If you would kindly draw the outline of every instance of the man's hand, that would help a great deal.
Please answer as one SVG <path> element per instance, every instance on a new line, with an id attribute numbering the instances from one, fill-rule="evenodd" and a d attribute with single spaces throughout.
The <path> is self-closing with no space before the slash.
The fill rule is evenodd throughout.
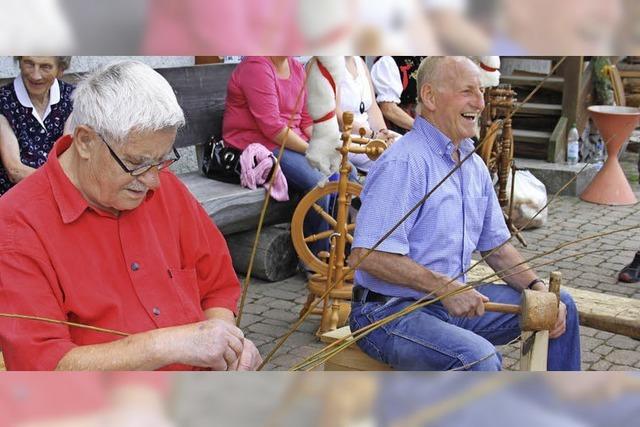
<path id="1" fill-rule="evenodd" d="M 565 332 L 566 328 L 566 320 L 567 312 L 566 305 L 562 302 L 560 302 L 559 305 L 558 318 L 557 316 L 556 322 L 553 327 L 549 332 L 549 338 L 553 339 L 559 337 Z"/>
<path id="2" fill-rule="evenodd" d="M 225 320 L 217 319 L 210 319 L 201 322 L 168 329 L 161 337 L 157 345 L 160 351 L 173 351 L 177 362 L 193 366 L 208 368 L 221 371 L 237 369 L 244 347 L 243 342 L 244 336 L 241 330 Z"/>
<path id="3" fill-rule="evenodd" d="M 252 342 L 246 338 L 243 341 L 243 345 L 244 343 L 242 354 L 240 355 L 239 362 L 237 368 L 238 371 L 255 371 L 259 366 L 262 362 L 262 359 L 257 348 Z"/>
<path id="4" fill-rule="evenodd" d="M 441 301 L 451 316 L 459 317 L 463 316 L 467 317 L 482 316 L 484 313 L 484 303 L 489 301 L 489 298 L 474 289 L 470 289 L 461 293 L 446 297 Z M 455 289 L 466 285 L 459 282 L 455 282 L 449 285 L 449 289 Z"/>

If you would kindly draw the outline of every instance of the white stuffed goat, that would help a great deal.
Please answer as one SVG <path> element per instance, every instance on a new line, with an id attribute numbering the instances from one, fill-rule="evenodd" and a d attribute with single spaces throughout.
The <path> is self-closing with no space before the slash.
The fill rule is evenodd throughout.
<path id="1" fill-rule="evenodd" d="M 340 132 L 337 118 L 335 114 L 336 106 L 335 90 L 340 83 L 345 70 L 345 63 L 344 56 L 318 56 L 311 60 L 307 80 L 307 109 L 314 121 L 312 134 L 306 154 L 307 159 L 311 166 L 320 171 L 327 178 L 318 184 L 323 187 L 328 177 L 339 171 L 341 155 L 336 149 L 341 147 Z"/>

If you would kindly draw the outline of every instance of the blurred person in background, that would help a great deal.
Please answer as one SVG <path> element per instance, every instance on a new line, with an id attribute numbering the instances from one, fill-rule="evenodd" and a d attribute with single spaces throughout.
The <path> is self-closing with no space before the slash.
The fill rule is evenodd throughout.
<path id="1" fill-rule="evenodd" d="M 389 128 L 396 132 L 403 134 L 412 128 L 416 112 L 417 83 L 416 78 L 419 65 L 424 57 L 404 56 L 381 56 L 373 65 L 371 71 L 371 77 L 376 94 L 376 100 Z"/>
<path id="2" fill-rule="evenodd" d="M 224 238 L 199 203 L 168 167 L 180 158 L 173 145 L 179 128 L 184 125 L 184 114 L 169 83 L 149 66 L 132 60 L 109 64 L 86 76 L 73 92 L 74 110 L 70 125 L 71 133 L 57 140 L 45 165 L 0 199 L 0 230 L 12 230 L 0 234 L 0 313 L 38 316 L 51 322 L 0 317 L 0 343 L 8 370 L 188 370 L 204 368 L 216 370 L 253 370 L 262 362 L 255 346 L 235 325 L 234 316 L 241 291 Z M 102 332 L 55 321 L 109 329 Z"/>
<path id="3" fill-rule="evenodd" d="M 73 86 L 59 79 L 70 64 L 71 56 L 18 56 L 17 60 L 20 72 L 13 82 L 0 88 L 0 196 L 14 185 L 31 174 L 46 162 L 48 154 L 54 143 L 64 132 L 67 121 L 72 111 L 71 95 Z"/>
<path id="4" fill-rule="evenodd" d="M 356 135 L 363 129 L 365 137 L 385 140 L 389 144 L 393 143 L 399 135 L 388 130 L 381 111 L 376 101 L 375 93 L 369 71 L 363 59 L 358 56 L 347 56 L 345 59 L 346 71 L 342 80 L 338 85 L 336 104 L 336 113 L 341 129 L 343 128 L 342 115 L 344 111 L 353 112 L 354 117 L 352 133 Z M 366 154 L 359 154 L 349 153 L 349 159 L 359 171 L 366 173 L 373 162 Z"/>
<path id="5" fill-rule="evenodd" d="M 172 377 L 168 374 L 126 372 L 118 373 L 90 372 L 75 372 L 62 375 L 51 373 L 40 373 L 36 375 L 15 375 L 7 374 L 0 383 L 0 427 L 107 427 L 146 426 L 169 427 L 174 425 L 167 413 L 167 401 L 172 389 Z"/>
<path id="6" fill-rule="evenodd" d="M 597 0 L 568 0 L 564 1 L 546 0 L 525 1 L 515 0 L 498 0 L 498 5 L 495 9 L 498 13 L 495 25 L 494 42 L 491 50 L 502 55 L 547 54 L 589 53 L 593 55 L 610 55 L 614 46 L 616 33 L 622 17 L 622 3 L 618 0 L 605 1 Z"/>

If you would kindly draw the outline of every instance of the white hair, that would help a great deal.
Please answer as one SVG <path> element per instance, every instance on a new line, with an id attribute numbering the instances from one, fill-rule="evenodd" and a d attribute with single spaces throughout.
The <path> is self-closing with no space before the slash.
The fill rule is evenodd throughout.
<path id="1" fill-rule="evenodd" d="M 185 124 L 184 113 L 178 103 L 174 92 L 167 80 L 149 66 L 140 62 L 128 60 L 109 64 L 101 67 L 88 75 L 78 84 L 72 95 L 74 103 L 71 124 L 73 131 L 79 125 L 86 125 L 117 144 L 123 142 L 132 132 L 139 133 L 153 132 L 171 128 L 179 128 Z"/>

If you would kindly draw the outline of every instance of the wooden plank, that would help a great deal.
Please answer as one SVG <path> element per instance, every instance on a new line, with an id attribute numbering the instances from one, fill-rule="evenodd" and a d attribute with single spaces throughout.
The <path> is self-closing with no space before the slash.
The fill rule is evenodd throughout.
<path id="1" fill-rule="evenodd" d="M 518 115 L 524 115 L 528 114 L 535 115 L 556 116 L 560 116 L 562 111 L 562 106 L 556 104 L 534 103 L 529 102 L 523 105 L 518 111 Z M 516 104 L 516 108 L 522 104 L 518 102 Z"/>
<path id="2" fill-rule="evenodd" d="M 529 331 L 524 331 L 521 335 L 522 337 L 520 367 L 520 371 L 529 371 L 538 372 L 547 370 L 549 331 L 539 331 L 535 332 Z"/>
<path id="3" fill-rule="evenodd" d="M 0 353 L 0 371 L 6 371 L 6 368 L 2 353 L 1 351 Z"/>
<path id="4" fill-rule="evenodd" d="M 555 127 L 549 139 L 549 142 L 546 160 L 551 163 L 561 163 L 565 161 L 566 157 L 566 146 L 567 124 L 567 117 L 561 117 Z"/>
<path id="5" fill-rule="evenodd" d="M 512 75 L 502 75 L 500 79 L 501 83 L 510 84 L 514 87 L 535 87 L 543 80 L 544 76 L 534 76 Z M 542 86 L 543 88 L 559 92 L 563 91 L 564 81 L 562 77 L 549 77 Z"/>
<path id="6" fill-rule="evenodd" d="M 156 69 L 157 71 L 167 79 L 176 93 L 178 101 L 185 113 L 186 124 L 179 132 L 176 141 L 176 147 L 183 147 L 205 143 L 213 134 L 221 138 L 223 111 L 224 113 L 227 83 L 236 64 L 214 64 L 206 65 Z"/>
<path id="7" fill-rule="evenodd" d="M 209 179 L 196 172 L 181 175 L 180 178 L 194 196 L 198 199 L 205 210 L 212 218 L 220 230 L 225 234 L 249 230 L 257 226 L 264 198 L 266 193 L 263 188 L 252 190 L 244 188 L 238 185 L 225 183 Z M 265 225 L 289 221 L 297 202 L 297 197 L 293 197 L 289 202 L 277 202 L 271 199 L 265 220 Z"/>
<path id="8" fill-rule="evenodd" d="M 609 332 L 628 336 L 633 338 L 640 339 L 640 300 L 593 292 L 581 289 L 570 288 L 565 286 L 562 288 L 567 290 L 575 300 L 580 316 L 580 324 L 592 328 Z"/>
<path id="9" fill-rule="evenodd" d="M 640 300 L 622 297 L 566 286 L 562 286 L 573 298 L 577 306 L 581 325 L 609 332 L 640 339 Z M 467 281 L 476 281 L 494 273 L 486 264 L 480 264 L 467 275 Z"/>
<path id="10" fill-rule="evenodd" d="M 352 343 L 351 345 L 325 362 L 324 367 L 325 371 L 393 371 L 391 367 L 368 356 L 357 346 L 357 343 Z M 321 337 L 321 341 L 325 343 L 331 343 L 343 338 L 351 334 L 349 325 L 324 333 Z M 351 336 L 347 341 L 354 341 Z"/>
<path id="11" fill-rule="evenodd" d="M 513 135 L 515 143 L 525 143 L 542 144 L 546 145 L 548 142 L 552 134 L 549 132 L 543 131 L 539 131 L 520 129 L 513 129 Z"/>
<path id="12" fill-rule="evenodd" d="M 225 103 L 227 84 L 231 74 L 236 64 L 212 64 L 192 66 L 163 68 L 155 69 L 165 77 L 175 91 L 178 101 L 185 113 L 186 124 L 178 134 L 176 141 L 176 147 L 183 147 L 205 143 L 212 134 L 221 137 L 222 121 Z M 68 73 L 63 76 L 64 81 L 74 84 L 86 73 Z M 12 82 L 13 78 L 0 79 L 0 85 Z"/>

